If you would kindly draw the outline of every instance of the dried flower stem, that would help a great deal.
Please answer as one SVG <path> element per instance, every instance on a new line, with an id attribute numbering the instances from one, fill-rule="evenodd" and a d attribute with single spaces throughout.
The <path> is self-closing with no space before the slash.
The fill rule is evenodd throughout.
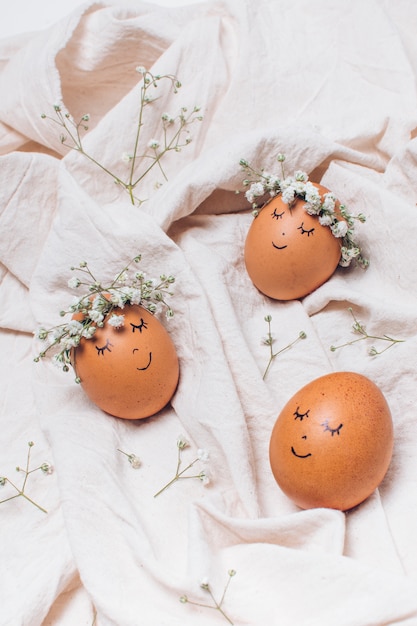
<path id="1" fill-rule="evenodd" d="M 189 599 L 186 595 L 180 596 L 180 602 L 184 604 L 188 603 L 192 605 L 211 609 L 218 610 L 225 619 L 233 626 L 233 622 L 230 618 L 225 612 L 222 607 L 229 586 L 232 578 L 236 574 L 236 570 L 229 570 L 228 574 L 229 576 L 226 584 L 221 598 L 219 602 L 215 599 L 210 586 L 206 580 L 200 584 L 201 588 L 207 592 L 210 596 L 214 604 L 207 604 L 189 600 Z"/>
<path id="2" fill-rule="evenodd" d="M 17 493 L 0 501 L 1 504 L 21 496 L 36 507 L 42 512 L 47 513 L 47 510 L 42 507 L 26 494 L 25 490 L 29 476 L 33 473 L 39 470 L 45 473 L 51 473 L 52 468 L 50 464 L 46 462 L 35 468 L 29 470 L 30 464 L 31 449 L 34 445 L 34 442 L 28 442 L 28 451 L 25 469 L 16 466 L 16 471 L 24 473 L 24 479 L 21 487 L 20 488 L 12 481 L 6 477 L 0 477 L 0 485 L 5 486 L 7 482 L 15 489 Z"/>
<path id="3" fill-rule="evenodd" d="M 353 312 L 352 306 L 348 308 L 348 310 L 352 316 L 354 322 L 352 326 L 353 331 L 361 335 L 361 336 L 351 341 L 336 346 L 332 345 L 329 349 L 333 352 L 344 347 L 366 340 L 376 340 L 390 342 L 386 347 L 378 351 L 373 345 L 369 350 L 369 356 L 375 356 L 380 355 L 393 346 L 398 343 L 406 341 L 402 339 L 396 339 L 386 334 L 378 336 L 368 334 L 364 325 L 358 321 Z"/>
<path id="4" fill-rule="evenodd" d="M 281 349 L 274 353 L 273 350 L 273 345 L 274 339 L 271 332 L 271 322 L 272 318 L 271 315 L 268 315 L 264 318 L 268 325 L 268 331 L 267 336 L 264 340 L 264 343 L 269 346 L 270 352 L 270 356 L 269 361 L 263 375 L 263 379 L 265 379 L 267 374 L 274 359 L 280 354 L 285 351 L 289 349 L 299 341 L 306 338 L 307 336 L 305 332 L 301 331 L 296 339 Z"/>
<path id="5" fill-rule="evenodd" d="M 129 165 L 129 175 L 127 180 L 123 180 L 115 173 L 102 164 L 85 149 L 83 144 L 82 135 L 88 128 L 89 114 L 84 114 L 77 123 L 69 113 L 64 111 L 60 105 L 54 105 L 55 118 L 44 114 L 40 116 L 59 126 L 61 130 L 60 139 L 62 145 L 81 154 L 110 177 L 128 192 L 132 204 L 138 203 L 139 205 L 144 201 L 134 196 L 134 190 L 147 174 L 156 166 L 157 166 L 166 181 L 167 177 L 161 163 L 165 154 L 171 151 L 179 152 L 192 141 L 187 128 L 194 122 L 203 120 L 202 116 L 198 115 L 200 108 L 196 105 L 189 114 L 186 107 L 182 107 L 179 114 L 173 118 L 166 113 L 161 116 L 162 128 L 162 140 L 151 140 L 143 152 L 139 154 L 141 135 L 144 125 L 144 111 L 146 106 L 150 105 L 158 99 L 149 94 L 149 90 L 157 88 L 161 80 L 168 80 L 175 95 L 182 85 L 175 75 L 168 74 L 163 76 L 154 74 L 142 67 L 138 67 L 137 71 L 142 75 L 139 109 L 132 154 L 126 154 L 126 161 Z"/>
<path id="6" fill-rule="evenodd" d="M 183 469 L 180 471 L 182 460 L 182 450 L 189 445 L 187 440 L 183 437 L 179 437 L 177 441 L 177 464 L 174 477 L 161 488 L 158 492 L 154 494 L 154 498 L 158 496 L 165 491 L 165 490 L 176 482 L 182 479 L 198 479 L 207 484 L 209 478 L 207 471 L 203 470 L 197 474 L 189 475 L 183 475 L 194 466 L 197 461 L 205 463 L 208 459 L 208 453 L 203 450 L 198 450 L 198 456 Z"/>

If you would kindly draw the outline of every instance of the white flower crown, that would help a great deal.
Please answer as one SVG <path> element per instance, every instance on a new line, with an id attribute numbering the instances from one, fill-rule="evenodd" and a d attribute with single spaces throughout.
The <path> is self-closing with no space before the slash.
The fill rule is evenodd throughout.
<path id="1" fill-rule="evenodd" d="M 129 272 L 132 263 L 139 263 L 142 257 L 138 255 L 119 273 L 109 285 L 103 286 L 95 277 L 90 270 L 86 262 L 81 262 L 78 267 L 72 267 L 71 271 L 76 271 L 87 279 L 81 279 L 77 276 L 72 277 L 68 282 L 69 288 L 78 289 L 82 286 L 87 286 L 87 292 L 75 299 L 68 309 L 60 312 L 61 317 L 68 315 L 80 314 L 82 320 L 72 319 L 66 323 L 47 329 L 41 326 L 36 334 L 38 339 L 47 343 L 45 347 L 34 360 L 38 362 L 46 356 L 47 352 L 52 350 L 55 361 L 61 366 L 64 371 L 68 371 L 71 364 L 71 351 L 78 346 L 82 338 L 89 339 L 93 337 L 97 328 L 101 328 L 106 323 L 118 329 L 124 325 L 124 315 L 115 313 L 115 309 L 123 309 L 125 305 L 141 305 L 153 314 L 157 311 L 158 305 L 166 306 L 166 314 L 168 318 L 174 315 L 172 308 L 165 301 L 165 295 L 174 295 L 168 290 L 176 279 L 172 276 L 161 275 L 159 281 L 147 278 L 143 272 Z"/>
<path id="2" fill-rule="evenodd" d="M 354 220 L 364 223 L 367 218 L 362 214 L 355 216 L 349 213 L 345 205 L 340 203 L 337 213 L 335 209 L 337 200 L 333 193 L 329 192 L 321 196 L 317 188 L 309 179 L 307 174 L 300 170 L 296 171 L 293 176 L 285 176 L 283 164 L 286 155 L 280 154 L 276 158 L 281 165 L 282 177 L 277 176 L 262 169 L 258 171 L 251 167 L 246 160 L 241 159 L 240 164 L 247 177 L 243 182 L 245 187 L 249 187 L 245 193 L 246 199 L 252 204 L 254 216 L 258 215 L 259 211 L 267 204 L 268 200 L 262 200 L 259 205 L 256 199 L 264 199 L 267 194 L 272 197 L 280 194 L 284 203 L 291 207 L 299 198 L 305 201 L 304 208 L 308 214 L 317 216 L 321 225 L 329 227 L 333 235 L 342 240 L 340 265 L 347 268 L 353 260 L 364 269 L 369 265 L 369 260 L 363 257 L 359 246 L 354 239 Z"/>

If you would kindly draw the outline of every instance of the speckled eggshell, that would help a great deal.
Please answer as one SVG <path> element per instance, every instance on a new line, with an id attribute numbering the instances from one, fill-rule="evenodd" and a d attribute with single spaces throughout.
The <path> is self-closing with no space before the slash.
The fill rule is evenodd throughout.
<path id="1" fill-rule="evenodd" d="M 372 494 L 384 478 L 390 463 L 393 449 L 393 427 L 390 409 L 382 392 L 372 381 L 360 374 L 349 372 L 338 372 L 323 376 L 311 382 L 297 392 L 283 408 L 275 424 L 271 435 L 269 452 L 271 468 L 276 481 L 284 493 L 303 509 L 325 507 L 346 511 L 359 504 Z"/>
<path id="2" fill-rule="evenodd" d="M 104 411 L 116 417 L 128 419 L 141 419 L 154 415 L 168 404 L 175 392 L 179 377 L 179 363 L 174 345 L 166 329 L 156 317 L 139 305 L 132 305 L 114 312 L 125 316 L 124 326 L 116 329 L 106 322 L 102 328 L 98 327 L 92 339 L 82 339 L 80 345 L 72 352 L 72 365 L 81 382 L 81 386 L 91 401 Z"/>
<path id="3" fill-rule="evenodd" d="M 321 225 L 317 216 L 310 216 L 304 208 L 305 201 L 299 198 L 290 209 L 278 194 L 266 205 L 265 205 L 250 226 L 245 242 L 244 257 L 247 272 L 254 285 L 264 294 L 274 299 L 283 300 L 299 299 L 309 294 L 329 279 L 337 267 L 341 256 L 341 240 L 334 237 L 329 227 Z M 322 196 L 329 191 L 325 187 L 315 184 Z"/>

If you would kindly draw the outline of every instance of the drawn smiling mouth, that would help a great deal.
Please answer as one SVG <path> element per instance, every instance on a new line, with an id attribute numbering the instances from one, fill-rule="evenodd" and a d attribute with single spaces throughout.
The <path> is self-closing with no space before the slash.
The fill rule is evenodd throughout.
<path id="1" fill-rule="evenodd" d="M 296 457 L 301 458 L 307 458 L 312 455 L 311 454 L 311 453 L 304 455 L 297 454 L 294 448 L 295 447 L 291 447 L 291 451 Z"/>
<path id="2" fill-rule="evenodd" d="M 276 249 L 281 250 L 286 248 L 287 246 L 288 245 L 280 246 L 277 245 L 273 243 L 275 242 L 272 242 L 273 247 Z"/>
<path id="3" fill-rule="evenodd" d="M 149 360 L 146 366 L 144 367 L 138 368 L 140 367 L 135 368 L 139 371 L 143 371 L 147 369 L 151 365 L 152 359 L 152 354 L 153 353 L 149 352 Z M 133 351 L 133 353 L 139 349 L 135 348 Z"/>

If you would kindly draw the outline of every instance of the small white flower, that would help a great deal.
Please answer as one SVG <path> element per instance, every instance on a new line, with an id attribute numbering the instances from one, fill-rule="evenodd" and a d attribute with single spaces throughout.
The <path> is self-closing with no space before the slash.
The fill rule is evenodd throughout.
<path id="1" fill-rule="evenodd" d="M 331 230 L 334 236 L 338 238 L 344 237 L 346 234 L 348 230 L 348 226 L 346 222 L 344 221 L 338 221 L 333 225 L 331 226 Z"/>
<path id="2" fill-rule="evenodd" d="M 325 214 L 320 216 L 319 217 L 319 223 L 323 226 L 331 226 L 332 222 L 333 224 L 333 219 L 331 215 Z"/>
<path id="3" fill-rule="evenodd" d="M 36 333 L 36 337 L 40 340 L 45 341 L 48 336 L 48 331 L 44 328 L 42 327 L 38 329 Z"/>
<path id="4" fill-rule="evenodd" d="M 329 213 L 333 213 L 335 208 L 336 200 L 336 198 L 333 193 L 329 192 L 324 195 L 323 210 Z"/>
<path id="5" fill-rule="evenodd" d="M 289 186 L 282 192 L 282 198 L 283 202 L 289 205 L 294 201 L 295 193 L 295 192 L 294 188 Z"/>
<path id="6" fill-rule="evenodd" d="M 182 450 L 188 446 L 189 446 L 189 442 L 188 440 L 184 435 L 180 435 L 177 440 L 177 447 Z"/>
<path id="7" fill-rule="evenodd" d="M 209 458 L 209 454 L 207 450 L 203 449 L 198 449 L 197 454 L 199 460 L 204 463 L 208 462 Z"/>
<path id="8" fill-rule="evenodd" d="M 125 316 L 123 315 L 112 314 L 108 321 L 108 324 L 115 328 L 119 328 L 123 326 L 124 324 Z"/>
<path id="9" fill-rule="evenodd" d="M 141 466 L 141 462 L 140 458 L 133 454 L 130 454 L 128 458 L 129 462 L 131 465 L 133 469 L 137 469 Z"/>
<path id="10" fill-rule="evenodd" d="M 127 164 L 131 162 L 132 157 L 131 155 L 125 152 L 123 152 L 121 158 L 122 161 Z"/>
<path id="11" fill-rule="evenodd" d="M 257 182 L 252 184 L 245 194 L 245 195 L 247 199 L 250 203 L 253 203 L 255 198 L 261 196 L 265 194 L 265 190 L 264 186 L 261 182 Z"/>
<path id="12" fill-rule="evenodd" d="M 66 326 L 66 330 L 69 334 L 71 336 L 81 335 L 83 328 L 83 324 L 82 324 L 76 320 L 71 320 Z"/>
<path id="13" fill-rule="evenodd" d="M 148 143 L 148 147 L 155 150 L 160 146 L 160 142 L 159 141 L 155 139 L 151 139 Z"/>
<path id="14" fill-rule="evenodd" d="M 208 469 L 204 469 L 206 470 L 202 470 L 199 474 L 198 477 L 202 482 L 204 486 L 207 486 L 210 482 L 211 478 L 210 473 Z"/>
<path id="15" fill-rule="evenodd" d="M 78 346 L 80 341 L 80 339 L 79 335 L 74 336 L 68 337 L 63 340 L 64 349 L 66 350 L 70 350 L 70 349 Z"/>
<path id="16" fill-rule="evenodd" d="M 53 473 L 53 465 L 47 461 L 45 461 L 40 467 L 41 471 L 44 473 L 49 475 Z"/>
<path id="17" fill-rule="evenodd" d="M 294 177 L 296 181 L 308 182 L 308 176 L 304 171 L 298 170 L 294 173 Z"/>
<path id="18" fill-rule="evenodd" d="M 99 311 L 95 309 L 90 309 L 89 314 L 90 319 L 94 322 L 98 323 L 103 321 L 104 317 L 102 313 Z"/>
<path id="19" fill-rule="evenodd" d="M 135 68 L 137 72 L 141 74 L 145 74 L 147 71 L 145 67 L 143 66 L 138 66 Z"/>
<path id="20" fill-rule="evenodd" d="M 126 298 L 123 292 L 112 292 L 111 295 L 111 302 L 115 305 L 120 308 L 124 308 L 125 302 L 126 302 Z"/>
<path id="21" fill-rule="evenodd" d="M 207 577 L 205 577 L 201 580 L 200 585 L 200 587 L 203 589 L 208 590 L 209 588 L 209 582 Z"/>
<path id="22" fill-rule="evenodd" d="M 163 113 L 161 117 L 162 121 L 172 124 L 174 121 L 174 119 L 166 112 L 164 113 Z"/>
<path id="23" fill-rule="evenodd" d="M 81 282 L 78 277 L 75 277 L 75 276 L 68 280 L 68 287 L 71 288 L 75 289 L 76 288 L 81 284 Z"/>
<path id="24" fill-rule="evenodd" d="M 82 332 L 82 337 L 89 339 L 93 336 L 96 330 L 96 327 L 92 326 L 90 326 L 85 328 L 84 328 Z"/>
<path id="25" fill-rule="evenodd" d="M 140 304 L 142 299 L 142 295 L 140 290 L 138 289 L 132 289 L 130 290 L 129 299 L 132 304 Z"/>

